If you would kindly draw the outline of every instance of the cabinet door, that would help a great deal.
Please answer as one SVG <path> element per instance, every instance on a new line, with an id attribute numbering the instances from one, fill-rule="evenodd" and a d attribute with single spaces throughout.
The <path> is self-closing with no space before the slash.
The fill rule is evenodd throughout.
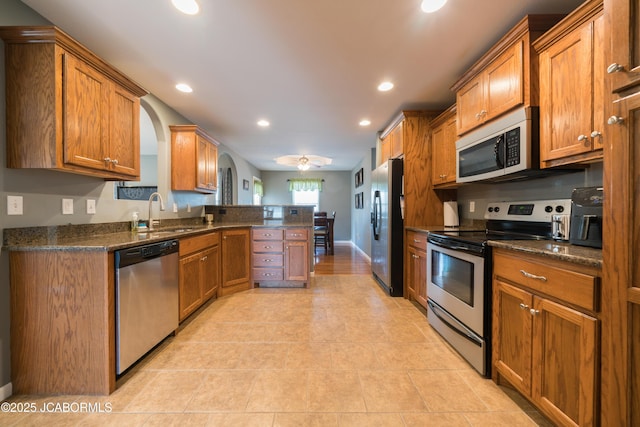
<path id="1" fill-rule="evenodd" d="M 595 418 L 596 378 L 596 366 L 599 360 L 596 352 L 597 320 L 591 317 L 546 299 L 535 297 L 533 316 L 533 369 L 532 396 L 534 401 L 560 425 L 575 426 L 586 426 L 599 424 Z"/>
<path id="2" fill-rule="evenodd" d="M 63 89 L 63 121 L 64 125 L 63 158 L 64 163 L 84 167 L 101 170 L 107 170 L 111 165 L 111 159 L 107 154 L 107 147 L 109 135 L 108 122 L 109 97 L 110 83 L 103 75 L 84 62 L 65 52 L 63 58 L 64 62 Z"/>
<path id="3" fill-rule="evenodd" d="M 222 234 L 222 272 L 223 276 L 222 283 L 222 288 L 240 285 L 248 285 L 250 278 L 250 238 L 248 229 L 240 229 L 236 230 L 225 230 Z"/>
<path id="4" fill-rule="evenodd" d="M 284 254 L 285 258 L 284 262 L 285 270 L 285 280 L 298 281 L 306 281 L 308 278 L 309 265 L 308 242 L 304 241 L 297 241 L 289 240 L 285 242 L 285 250 Z"/>
<path id="5" fill-rule="evenodd" d="M 139 98 L 122 88 L 114 84 L 112 84 L 113 90 L 111 94 L 110 101 L 111 105 L 110 110 L 110 133 L 108 155 L 112 160 L 110 170 L 122 174 L 134 176 L 139 176 L 140 172 L 140 167 L 139 163 L 140 155 L 140 124 L 139 115 L 140 103 Z"/>
<path id="6" fill-rule="evenodd" d="M 390 157 L 395 158 L 400 157 L 403 153 L 403 124 L 401 121 L 394 129 L 391 134 L 392 137 L 391 142 L 391 150 Z"/>
<path id="7" fill-rule="evenodd" d="M 608 14 L 610 15 L 610 28 L 612 39 L 611 47 L 612 49 L 612 64 L 607 64 L 607 66 L 611 65 L 611 71 L 614 91 L 640 84 L 640 2 L 637 0 L 609 0 L 605 2 Z M 615 64 L 620 65 L 622 68 L 615 67 Z"/>
<path id="8" fill-rule="evenodd" d="M 513 108 L 524 102 L 524 93 L 523 76 L 524 70 L 523 57 L 524 41 L 521 40 L 493 61 L 487 68 L 485 72 L 485 81 L 486 91 L 484 95 L 487 113 L 486 119 L 490 119 L 495 118 Z"/>
<path id="9" fill-rule="evenodd" d="M 210 184 L 209 180 L 208 167 L 208 157 L 209 147 L 210 143 L 205 139 L 198 135 L 196 136 L 197 144 L 196 157 L 197 165 L 197 169 L 196 173 L 197 179 L 196 184 L 197 188 L 204 189 L 208 189 Z"/>
<path id="10" fill-rule="evenodd" d="M 532 322 L 533 317 L 529 311 L 534 303 L 532 294 L 498 280 L 494 280 L 493 330 L 494 334 L 493 347 L 493 362 L 497 372 L 502 375 L 525 395 L 530 395 L 531 389 L 532 354 L 531 350 Z"/>
<path id="11" fill-rule="evenodd" d="M 594 105 L 592 90 L 593 78 L 593 55 L 592 51 L 593 23 L 587 23 L 541 53 L 539 57 L 540 73 L 540 155 L 542 162 L 588 152 L 593 149 L 591 136 L 592 128 L 592 117 Z"/>
<path id="12" fill-rule="evenodd" d="M 456 182 L 456 149 L 455 145 L 456 139 L 456 119 L 455 115 L 453 117 L 434 130 L 432 135 L 433 143 L 432 172 L 432 180 L 434 186 L 441 186 L 445 184 L 451 184 Z"/>
<path id="13" fill-rule="evenodd" d="M 201 253 L 197 253 L 192 255 L 180 258 L 179 291 L 180 320 L 184 319 L 199 307 L 203 301 L 202 297 L 201 280 Z"/>
<path id="14" fill-rule="evenodd" d="M 201 265 L 203 301 L 205 301 L 212 297 L 217 295 L 220 282 L 220 252 L 219 247 L 217 245 L 201 253 Z"/>
<path id="15" fill-rule="evenodd" d="M 217 158 L 218 152 L 217 147 L 214 143 L 209 143 L 207 150 L 207 181 L 209 190 L 217 190 Z"/>
<path id="16" fill-rule="evenodd" d="M 410 262 L 412 266 L 412 277 L 414 285 L 414 290 L 415 300 L 421 305 L 426 308 L 427 306 L 427 281 L 426 275 L 427 265 L 426 252 L 419 249 L 412 249 L 410 255 L 411 258 Z"/>
<path id="17" fill-rule="evenodd" d="M 457 92 L 456 104 L 458 109 L 457 134 L 461 135 L 472 129 L 482 123 L 487 113 L 484 104 L 484 91 L 482 74 L 468 83 Z"/>

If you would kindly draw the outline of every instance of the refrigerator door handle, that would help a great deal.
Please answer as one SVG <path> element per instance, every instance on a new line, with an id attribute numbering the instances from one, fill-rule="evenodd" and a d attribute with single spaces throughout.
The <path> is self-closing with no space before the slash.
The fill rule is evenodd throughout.
<path id="1" fill-rule="evenodd" d="M 373 205 L 374 209 L 373 216 L 373 234 L 375 240 L 379 240 L 380 234 L 379 236 L 381 225 L 381 202 L 380 191 L 376 190 L 374 194 L 374 201 Z"/>

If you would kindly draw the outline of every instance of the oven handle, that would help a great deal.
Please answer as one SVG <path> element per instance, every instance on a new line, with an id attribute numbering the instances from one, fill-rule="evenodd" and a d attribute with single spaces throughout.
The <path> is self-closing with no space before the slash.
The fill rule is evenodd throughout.
<path id="1" fill-rule="evenodd" d="M 435 315 L 455 332 L 462 336 L 466 338 L 473 343 L 480 347 L 482 346 L 483 342 L 479 336 L 456 319 L 446 313 L 446 318 L 442 316 L 445 316 L 438 313 L 443 310 L 430 300 L 427 300 L 427 303 Z"/>

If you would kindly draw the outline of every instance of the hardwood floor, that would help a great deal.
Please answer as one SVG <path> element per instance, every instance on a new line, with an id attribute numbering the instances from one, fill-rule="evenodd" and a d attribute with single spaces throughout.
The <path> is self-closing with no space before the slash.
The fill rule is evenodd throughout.
<path id="1" fill-rule="evenodd" d="M 324 250 L 318 247 L 316 250 L 314 259 L 315 263 L 315 275 L 321 275 L 344 274 L 371 274 L 370 260 L 359 250 L 355 246 L 348 243 L 335 243 L 335 255 L 325 255 Z"/>

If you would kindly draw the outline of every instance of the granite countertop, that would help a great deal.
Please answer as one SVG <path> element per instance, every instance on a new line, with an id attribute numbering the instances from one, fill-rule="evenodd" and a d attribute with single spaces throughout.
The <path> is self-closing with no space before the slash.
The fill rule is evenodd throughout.
<path id="1" fill-rule="evenodd" d="M 564 242 L 560 242 L 545 240 L 489 240 L 487 244 L 493 247 L 506 249 L 531 254 L 545 256 L 551 258 L 576 264 L 599 268 L 602 269 L 602 250 L 597 248 L 585 247 L 574 245 Z"/>
<path id="2" fill-rule="evenodd" d="M 487 245 L 521 252 L 545 256 L 559 260 L 592 267 L 602 268 L 602 250 L 594 248 L 573 245 L 566 242 L 559 242 L 548 240 L 489 240 Z M 408 230 L 420 232 L 440 231 L 444 230 L 444 225 L 438 225 L 432 226 L 427 225 L 423 226 L 410 226 L 404 227 Z M 481 223 L 477 224 L 463 225 L 456 230 L 461 231 L 475 231 L 484 230 Z"/>
<path id="3" fill-rule="evenodd" d="M 86 251 L 113 251 L 160 241 L 188 237 L 224 229 L 243 227 L 311 227 L 312 224 L 304 222 L 286 222 L 270 220 L 259 222 L 225 222 L 208 225 L 201 224 L 184 224 L 161 227 L 153 231 L 141 231 L 135 232 L 127 230 L 129 223 L 71 225 L 67 226 L 36 227 L 4 230 L 3 249 L 10 251 L 38 251 L 43 250 Z"/>

